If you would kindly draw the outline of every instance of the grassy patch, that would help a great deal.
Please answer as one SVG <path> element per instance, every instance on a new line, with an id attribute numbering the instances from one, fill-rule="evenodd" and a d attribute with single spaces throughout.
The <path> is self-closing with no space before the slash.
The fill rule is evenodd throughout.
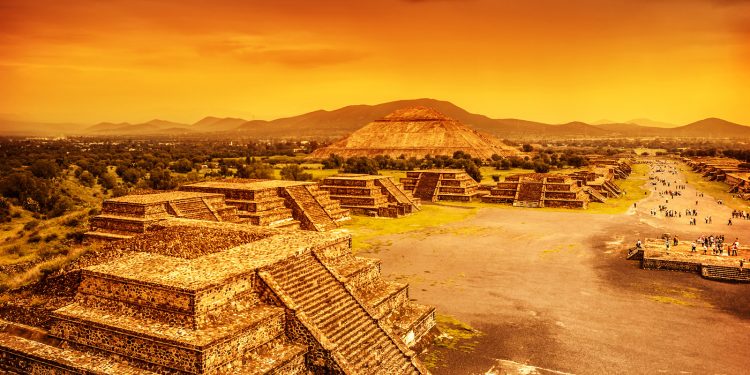
<path id="1" fill-rule="evenodd" d="M 649 300 L 650 299 L 654 301 L 667 304 L 671 304 L 685 306 L 693 306 L 693 304 L 691 303 L 677 298 L 665 296 L 649 296 Z"/>
<path id="2" fill-rule="evenodd" d="M 619 181 L 618 186 L 626 193 L 618 198 L 609 198 L 606 203 L 591 202 L 585 212 L 597 214 L 620 214 L 624 213 L 637 202 L 643 199 L 648 191 L 645 185 L 648 182 L 647 175 L 649 171 L 649 166 L 645 164 L 634 164 L 632 167 L 632 173 L 627 179 Z"/>
<path id="3" fill-rule="evenodd" d="M 473 207 L 463 208 L 438 205 L 423 205 L 421 211 L 402 218 L 396 219 L 353 216 L 351 220 L 345 223 L 344 228 L 350 231 L 353 236 L 353 248 L 355 252 L 387 245 L 380 237 L 391 235 L 418 232 L 428 229 L 437 229 L 443 225 L 468 219 L 478 211 Z M 456 230 L 461 233 L 461 228 Z"/>
<path id="4" fill-rule="evenodd" d="M 444 349 L 464 352 L 468 353 L 473 351 L 478 343 L 478 339 L 484 334 L 466 323 L 461 321 L 453 316 L 440 314 L 436 314 L 436 323 L 441 333 L 435 340 L 435 348 L 430 349 L 422 358 L 423 362 L 431 371 L 444 366 L 441 348 Z"/>
<path id="5" fill-rule="evenodd" d="M 698 173 L 694 172 L 690 167 L 683 163 L 681 163 L 679 167 L 680 171 L 684 174 L 685 180 L 688 184 L 700 191 L 718 200 L 722 200 L 724 204 L 733 209 L 740 210 L 750 210 L 750 203 L 749 201 L 734 197 L 733 194 L 729 193 L 728 191 L 730 187 L 723 182 L 706 180 L 705 178 Z"/>

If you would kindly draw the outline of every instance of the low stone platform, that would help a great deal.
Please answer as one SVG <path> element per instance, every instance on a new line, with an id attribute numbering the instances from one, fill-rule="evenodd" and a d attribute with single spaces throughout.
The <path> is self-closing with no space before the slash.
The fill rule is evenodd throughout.
<path id="1" fill-rule="evenodd" d="M 371 216 L 390 217 L 394 218 L 410 214 L 420 209 L 420 200 L 404 189 L 403 185 L 395 183 L 391 177 L 375 175 L 355 174 L 339 174 L 324 179 L 321 183 L 320 189 L 329 193 L 332 199 L 338 201 L 343 208 L 349 209 L 353 213 Z"/>
<path id="2" fill-rule="evenodd" d="M 747 262 L 740 269 L 740 260 L 750 256 L 750 247 L 739 247 L 737 256 L 728 256 L 725 248 L 722 255 L 712 255 L 710 249 L 704 255 L 702 248 L 698 247 L 696 252 L 692 252 L 690 243 L 681 242 L 676 246 L 670 245 L 670 249 L 667 254 L 664 240 L 646 240 L 642 250 L 631 249 L 627 259 L 640 260 L 642 269 L 680 271 L 700 274 L 704 278 L 722 281 L 743 282 L 750 282 L 750 273 Z"/>
<path id="3" fill-rule="evenodd" d="M 482 196 L 482 202 L 489 203 L 504 203 L 519 207 L 544 207 L 587 208 L 589 201 L 589 194 L 581 187 L 580 183 L 565 175 L 541 173 L 530 173 L 509 176 L 492 188 L 489 195 Z"/>
<path id="4" fill-rule="evenodd" d="M 440 201 L 458 201 L 469 202 L 478 199 L 482 196 L 488 193 L 479 189 L 479 183 L 469 176 L 465 171 L 458 169 L 433 169 L 431 170 L 419 170 L 407 172 L 407 177 L 400 180 L 405 190 L 413 194 L 413 196 L 425 201 L 433 202 Z"/>

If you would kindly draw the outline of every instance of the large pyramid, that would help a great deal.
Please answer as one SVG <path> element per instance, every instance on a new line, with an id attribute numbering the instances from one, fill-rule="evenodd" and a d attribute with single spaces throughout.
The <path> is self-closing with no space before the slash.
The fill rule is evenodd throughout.
<path id="1" fill-rule="evenodd" d="M 312 157 L 323 158 L 333 153 L 344 157 L 386 155 L 395 158 L 401 156 L 422 158 L 426 155 L 452 155 L 457 151 L 463 151 L 475 157 L 488 158 L 495 154 L 503 156 L 515 155 L 517 151 L 491 135 L 479 132 L 430 108 L 418 106 L 398 110 L 361 128 L 349 136 L 327 147 L 316 150 Z"/>

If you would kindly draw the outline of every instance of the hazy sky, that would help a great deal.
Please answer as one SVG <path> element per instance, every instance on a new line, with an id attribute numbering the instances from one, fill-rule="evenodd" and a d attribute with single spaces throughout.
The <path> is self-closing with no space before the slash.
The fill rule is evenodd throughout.
<path id="1" fill-rule="evenodd" d="M 497 118 L 513 117 L 555 123 L 607 119 L 621 121 L 642 117 L 681 124 L 712 116 L 750 125 L 750 0 L 561 0 L 497 1 L 486 0 L 268 1 L 151 1 L 1 0 L 0 5 L 0 116 L 55 122 L 143 121 L 158 118 L 192 123 L 207 115 L 268 119 L 354 104 L 371 104 L 400 99 L 427 97 L 451 101 L 467 110 Z"/>

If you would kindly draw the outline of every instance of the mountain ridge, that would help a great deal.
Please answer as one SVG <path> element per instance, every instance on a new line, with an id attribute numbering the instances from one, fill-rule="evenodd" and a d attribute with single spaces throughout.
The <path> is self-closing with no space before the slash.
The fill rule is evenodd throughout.
<path id="1" fill-rule="evenodd" d="M 394 101 L 372 105 L 360 104 L 346 106 L 331 110 L 319 110 L 272 120 L 246 120 L 241 118 L 208 116 L 190 124 L 157 119 L 135 124 L 124 122 L 103 122 L 89 126 L 69 124 L 62 125 L 6 120 L 0 119 L 0 134 L 13 135 L 58 135 L 62 134 L 91 136 L 192 135 L 205 133 L 220 136 L 236 136 L 262 138 L 341 138 L 390 113 L 401 108 L 416 106 L 430 107 L 475 129 L 501 138 L 514 139 L 633 137 L 750 138 L 750 127 L 713 117 L 670 128 L 644 125 L 632 122 L 591 124 L 579 121 L 557 124 L 553 124 L 513 118 L 494 119 L 481 114 L 472 113 L 450 102 L 436 99 L 421 98 Z M 652 120 L 639 119 L 643 122 Z"/>

